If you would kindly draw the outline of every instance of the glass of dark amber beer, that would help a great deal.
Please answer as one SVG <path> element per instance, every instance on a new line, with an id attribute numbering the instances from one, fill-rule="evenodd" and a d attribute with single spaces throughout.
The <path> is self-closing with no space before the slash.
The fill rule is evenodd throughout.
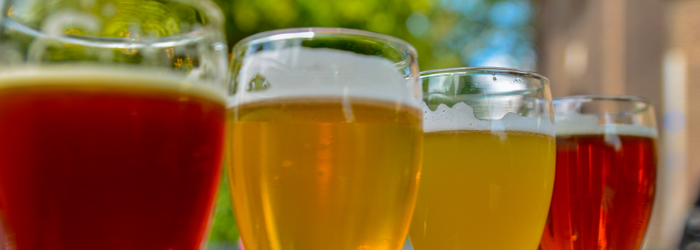
<path id="1" fill-rule="evenodd" d="M 7 248 L 15 250 L 160 249 L 200 249 L 208 225 L 220 174 L 225 124 L 225 79 L 228 63 L 222 28 L 222 14 L 211 1 L 162 0 L 158 1 L 3 0 L 0 36 L 0 180 L 0 214 Z"/>
<path id="2" fill-rule="evenodd" d="M 656 140 L 657 135 L 653 108 L 650 102 L 642 98 L 630 96 L 572 96 L 554 100 L 557 141 L 557 155 L 555 184 L 550 212 L 540 245 L 542 250 L 639 249 L 644 237 L 651 213 L 654 196 L 657 171 Z"/>
<path id="3" fill-rule="evenodd" d="M 399 250 L 405 241 L 416 195 L 422 150 L 422 113 L 419 107 L 421 96 L 415 50 L 407 43 L 392 37 L 357 30 L 318 28 L 303 28 L 262 33 L 245 39 L 234 47 L 233 53 L 230 105 L 227 110 L 227 163 L 236 220 L 245 250 L 321 250 L 336 249 Z"/>

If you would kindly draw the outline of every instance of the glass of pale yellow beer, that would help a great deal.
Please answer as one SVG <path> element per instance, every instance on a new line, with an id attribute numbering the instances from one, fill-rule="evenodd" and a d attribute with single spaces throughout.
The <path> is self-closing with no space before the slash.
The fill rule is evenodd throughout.
<path id="1" fill-rule="evenodd" d="M 555 164 L 555 145 L 551 96 L 548 80 L 544 77 L 534 73 L 508 69 L 492 68 L 456 68 L 422 72 L 420 77 L 424 94 L 424 154 L 420 188 L 409 236 L 415 250 L 451 249 L 536 250 L 546 220 L 553 188 Z"/>
<path id="2" fill-rule="evenodd" d="M 406 237 L 416 197 L 421 163 L 423 136 L 422 95 L 418 78 L 418 68 L 415 49 L 405 42 L 392 37 L 362 31 L 330 28 L 303 28 L 266 32 L 244 39 L 234 47 L 227 116 L 226 161 L 237 224 L 245 250 L 311 250 L 400 249 Z"/>

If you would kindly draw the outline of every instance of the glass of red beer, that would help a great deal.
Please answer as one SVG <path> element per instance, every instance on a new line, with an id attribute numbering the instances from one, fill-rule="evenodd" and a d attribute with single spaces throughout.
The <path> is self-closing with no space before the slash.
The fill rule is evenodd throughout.
<path id="1" fill-rule="evenodd" d="M 210 0 L 111 1 L 91 0 L 7 0 L 2 8 L 0 40 L 0 218 L 5 235 L 2 239 L 4 247 L 15 250 L 81 250 L 85 249 L 176 250 L 200 249 L 208 226 L 221 170 L 225 109 L 225 82 L 227 67 L 227 53 L 222 27 L 223 15 Z"/>
<path id="2" fill-rule="evenodd" d="M 540 245 L 542 250 L 639 249 L 649 222 L 654 196 L 657 172 L 656 131 L 653 106 L 649 101 L 639 97 L 629 96 L 600 96 L 574 96 L 554 99 L 557 148 L 554 190 L 549 215 Z"/>

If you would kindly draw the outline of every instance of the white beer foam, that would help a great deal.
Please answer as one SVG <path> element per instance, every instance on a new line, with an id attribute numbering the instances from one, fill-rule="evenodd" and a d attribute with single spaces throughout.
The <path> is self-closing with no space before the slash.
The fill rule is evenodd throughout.
<path id="1" fill-rule="evenodd" d="M 353 97 L 384 100 L 392 102 L 401 103 L 419 108 L 417 95 L 420 91 L 415 79 L 406 79 L 399 71 L 393 61 L 377 56 L 369 56 L 345 51 L 321 48 L 294 47 L 279 50 L 259 52 L 245 58 L 238 75 L 237 94 L 229 98 L 229 106 L 233 106 L 268 99 L 302 97 Z M 268 80 L 269 88 L 265 90 L 250 92 L 246 90 L 247 86 L 258 74 Z"/>
<path id="2" fill-rule="evenodd" d="M 539 133 L 554 136 L 553 131 L 554 127 L 550 120 L 528 117 L 524 117 L 514 113 L 507 113 L 503 118 L 495 120 L 482 120 L 475 117 L 472 107 L 462 102 L 456 104 L 451 108 L 444 104 L 440 104 L 435 111 L 430 110 L 427 105 L 423 102 L 424 120 L 424 130 L 426 133 L 433 132 L 461 130 L 492 131 L 517 131 Z"/>
<path id="3" fill-rule="evenodd" d="M 633 136 L 655 138 L 657 137 L 657 132 L 654 127 L 619 124 L 611 124 L 605 125 L 599 124 L 598 117 L 591 115 L 585 115 L 571 112 L 572 113 L 555 116 L 556 132 L 556 136 L 585 135 L 600 135 L 611 134 Z"/>
<path id="4" fill-rule="evenodd" d="M 103 85 L 154 88 L 195 94 L 220 103 L 224 104 L 225 100 L 225 90 L 220 87 L 216 87 L 201 83 L 197 83 L 171 72 L 155 72 L 133 68 L 114 68 L 82 66 L 56 66 L 26 67 L 11 68 L 0 71 L 0 90 L 9 87 L 34 85 L 41 86 L 57 84 L 66 85 L 80 85 L 84 84 L 93 85 Z M 99 81 L 102 79 L 109 79 L 109 81 Z"/>

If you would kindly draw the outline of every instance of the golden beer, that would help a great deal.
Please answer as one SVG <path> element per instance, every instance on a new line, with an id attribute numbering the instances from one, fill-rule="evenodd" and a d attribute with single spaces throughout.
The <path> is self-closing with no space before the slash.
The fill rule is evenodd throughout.
<path id="1" fill-rule="evenodd" d="M 554 168 L 555 141 L 552 136 L 539 133 L 510 130 L 503 131 L 477 130 L 451 130 L 425 133 L 424 156 L 421 185 L 409 236 L 415 250 L 456 249 L 521 250 L 533 250 L 537 248 L 547 214 L 551 196 L 554 178 Z"/>
<path id="2" fill-rule="evenodd" d="M 421 111 L 417 107 L 370 99 L 359 99 L 310 97 L 281 99 L 251 102 L 230 109 L 227 124 L 227 162 L 237 222 L 246 250 L 314 250 L 401 249 L 409 225 L 412 205 L 415 200 L 419 175 L 423 135 Z"/>

